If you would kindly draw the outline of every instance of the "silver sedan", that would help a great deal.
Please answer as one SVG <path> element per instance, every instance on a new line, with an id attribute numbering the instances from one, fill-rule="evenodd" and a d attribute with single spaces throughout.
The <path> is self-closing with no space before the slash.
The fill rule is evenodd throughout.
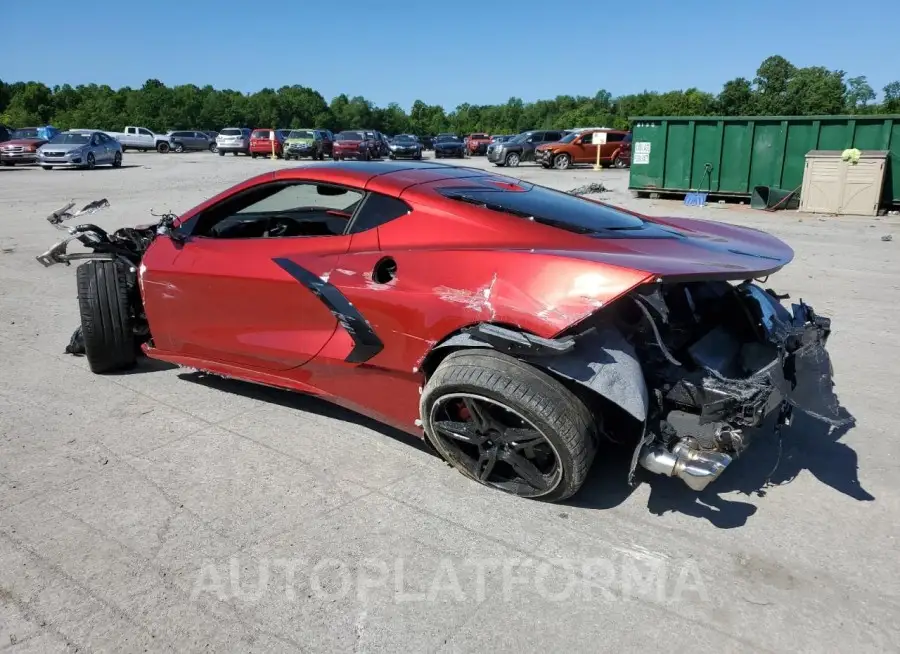
<path id="1" fill-rule="evenodd" d="M 59 133 L 38 149 L 37 156 L 38 163 L 47 171 L 55 167 L 81 168 L 92 169 L 98 165 L 109 165 L 119 168 L 122 164 L 122 149 L 120 143 L 103 132 L 92 130 L 72 130 Z"/>

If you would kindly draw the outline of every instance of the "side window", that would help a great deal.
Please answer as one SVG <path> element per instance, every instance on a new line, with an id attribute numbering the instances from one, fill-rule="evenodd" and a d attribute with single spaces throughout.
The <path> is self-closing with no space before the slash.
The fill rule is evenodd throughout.
<path id="1" fill-rule="evenodd" d="M 101 132 L 98 136 L 101 143 L 104 144 L 110 143 L 112 139 L 110 139 L 106 134 L 102 133 Z"/>
<path id="2" fill-rule="evenodd" d="M 357 233 L 365 231 L 386 223 L 409 213 L 411 209 L 406 203 L 399 199 L 377 193 L 370 193 L 360 208 L 350 227 L 349 233 Z"/>
<path id="3" fill-rule="evenodd" d="M 340 187 L 312 182 L 282 183 L 277 182 L 258 186 L 211 207 L 198 216 L 190 231 L 193 235 L 215 238 L 258 238 L 331 236 L 343 234 L 347 229 L 350 219 L 363 197 L 363 192 Z"/>
<path id="4" fill-rule="evenodd" d="M 545 141 L 554 142 L 559 141 L 562 137 L 562 133 L 558 132 L 547 132 L 545 136 Z"/>
<path id="5" fill-rule="evenodd" d="M 92 138 L 91 141 L 91 145 L 95 146 L 100 144 L 100 135 L 95 133 Z"/>
<path id="6" fill-rule="evenodd" d="M 594 133 L 586 133 L 588 134 L 584 134 L 581 138 L 581 143 L 584 145 L 591 145 L 593 142 Z"/>
<path id="7" fill-rule="evenodd" d="M 138 134 L 145 136 L 152 136 L 152 133 L 148 130 L 144 128 L 140 128 L 137 130 Z"/>
<path id="8" fill-rule="evenodd" d="M 624 135 L 620 133 L 615 133 L 611 132 L 606 135 L 607 136 L 606 140 L 608 143 L 613 142 L 622 142 L 624 139 Z"/>

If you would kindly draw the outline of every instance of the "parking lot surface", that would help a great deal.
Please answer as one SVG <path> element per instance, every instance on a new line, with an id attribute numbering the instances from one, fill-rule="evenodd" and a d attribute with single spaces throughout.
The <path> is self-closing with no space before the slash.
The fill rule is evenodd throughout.
<path id="1" fill-rule="evenodd" d="M 625 481 L 630 451 L 603 449 L 583 490 L 568 504 L 553 505 L 505 496 L 467 480 L 434 457 L 417 440 L 315 399 L 147 362 L 128 375 L 94 376 L 84 360 L 62 353 L 78 321 L 74 267 L 42 268 L 33 258 L 60 237 L 44 217 L 64 204 L 107 198 L 112 206 L 88 219 L 106 228 L 153 221 L 149 211 L 179 213 L 252 174 L 297 163 L 205 154 L 126 153 L 124 168 L 49 172 L 34 168 L 0 169 L 0 652 L 277 651 L 443 652 L 503 649 L 514 651 L 900 651 L 900 449 L 895 422 L 900 335 L 900 222 L 896 217 L 842 218 L 754 211 L 736 204 L 687 209 L 677 202 L 634 200 L 627 191 L 627 171 L 546 171 L 529 164 L 503 172 L 565 190 L 598 181 L 610 189 L 600 197 L 646 213 L 688 215 L 758 227 L 785 239 L 796 251 L 795 262 L 766 282 L 833 318 L 832 354 L 839 397 L 857 424 L 836 434 L 801 416 L 785 431 L 781 457 L 774 437 L 764 437 L 700 495 L 676 480 L 650 476 L 634 490 Z M 488 167 L 482 156 L 465 164 Z"/>

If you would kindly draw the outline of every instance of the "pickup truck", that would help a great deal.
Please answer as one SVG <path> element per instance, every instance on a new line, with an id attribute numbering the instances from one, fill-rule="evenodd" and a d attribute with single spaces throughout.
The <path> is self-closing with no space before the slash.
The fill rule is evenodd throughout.
<path id="1" fill-rule="evenodd" d="M 167 153 L 172 147 L 172 143 L 170 137 L 165 134 L 157 134 L 146 128 L 134 126 L 127 126 L 124 132 L 104 132 L 109 136 L 117 140 L 121 145 L 123 152 L 128 148 L 145 152 L 149 150 L 156 150 L 161 153 Z"/>

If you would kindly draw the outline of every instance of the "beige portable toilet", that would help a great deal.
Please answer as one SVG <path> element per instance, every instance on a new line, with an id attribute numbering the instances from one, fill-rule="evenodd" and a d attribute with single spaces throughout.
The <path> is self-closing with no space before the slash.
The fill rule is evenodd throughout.
<path id="1" fill-rule="evenodd" d="M 800 211 L 844 215 L 877 215 L 881 201 L 886 165 L 889 155 L 888 151 L 861 151 L 858 161 L 842 159 L 842 151 L 815 150 L 807 152 L 801 194 Z"/>

